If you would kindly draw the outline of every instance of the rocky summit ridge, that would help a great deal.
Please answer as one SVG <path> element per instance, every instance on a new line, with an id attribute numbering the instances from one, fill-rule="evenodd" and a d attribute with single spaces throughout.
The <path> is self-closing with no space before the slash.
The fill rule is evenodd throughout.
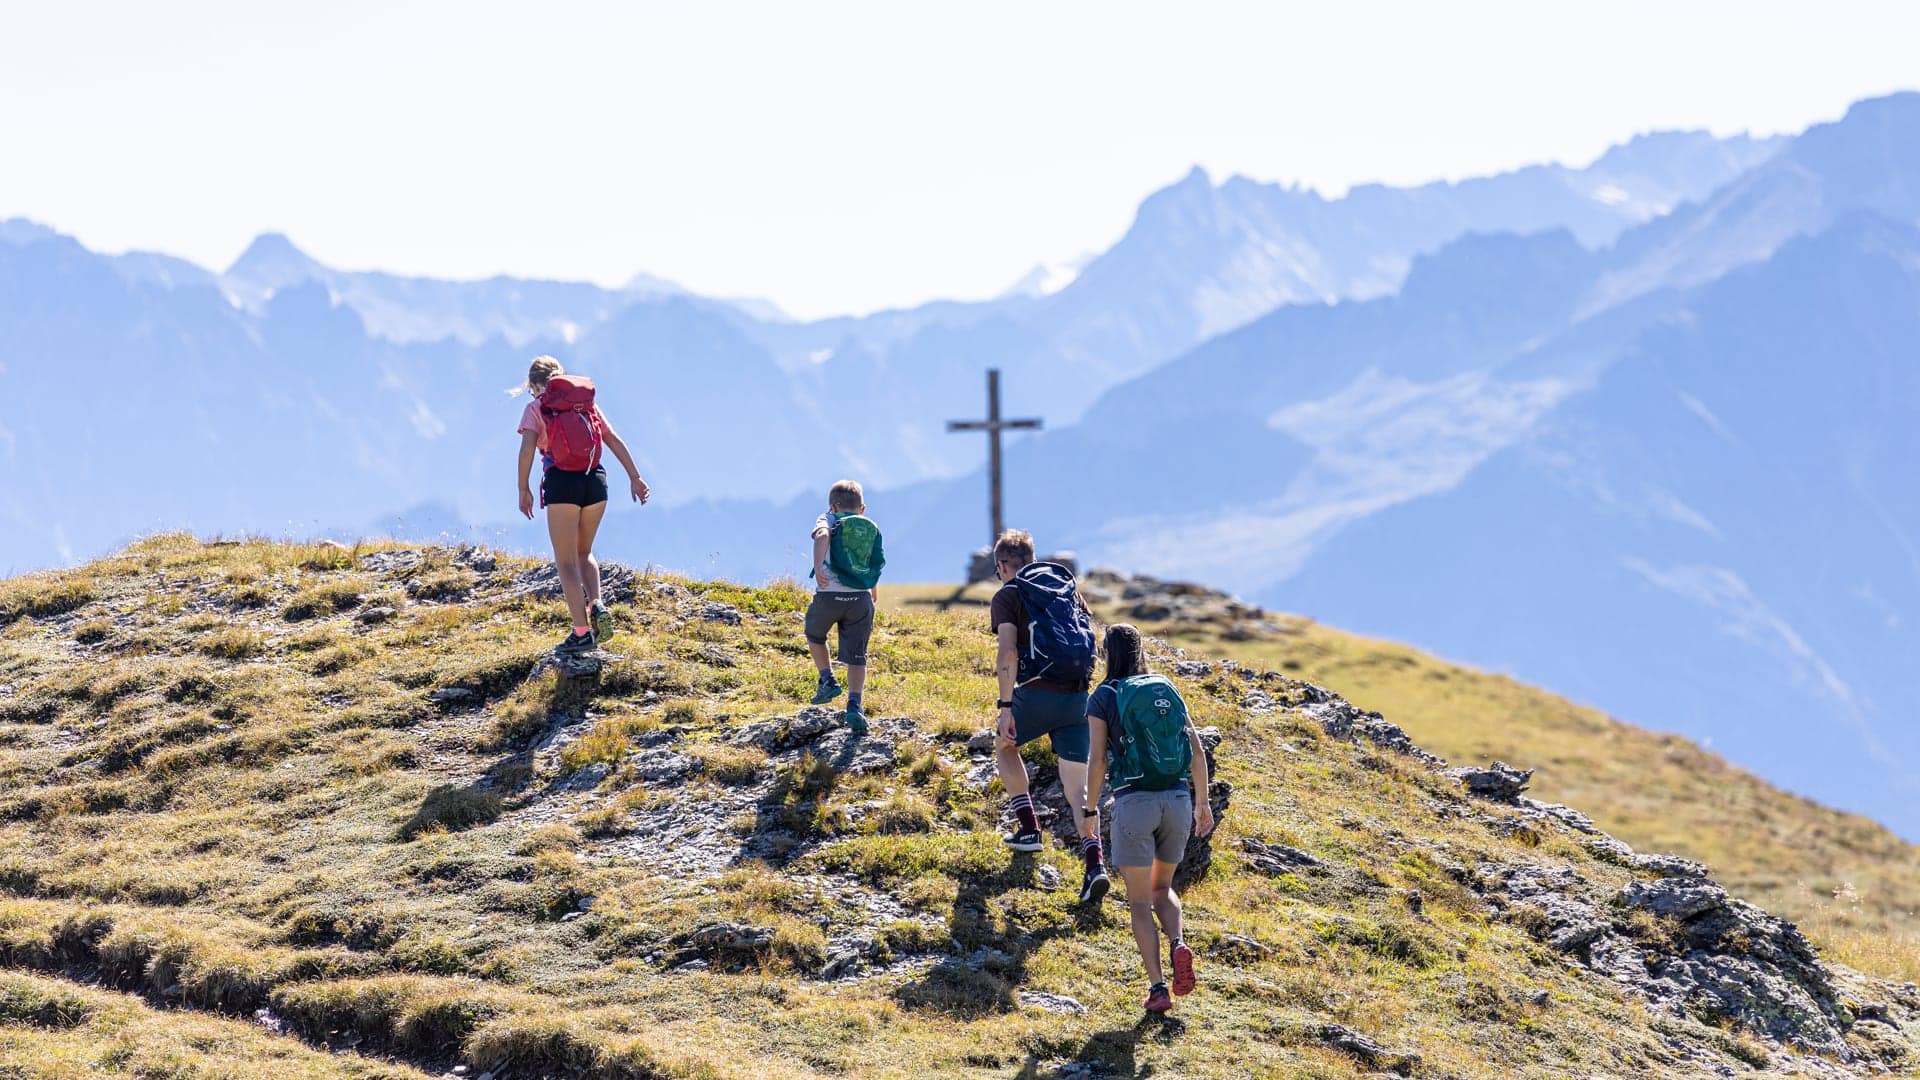
<path id="1" fill-rule="evenodd" d="M 0 586 L 0 1075 L 656 1077 L 737 1076 L 1683 1076 L 1904 1074 L 1920 1064 L 1920 990 L 1823 961 L 1794 925 L 1732 896 L 1696 861 L 1634 851 L 1575 810 L 1528 796 L 1529 772 L 1499 763 L 1454 767 L 1327 686 L 1155 641 L 1153 662 L 1182 688 L 1213 760 L 1216 833 L 1190 844 L 1180 874 L 1203 987 L 1164 1022 L 1140 1018 L 1140 978 L 1119 896 L 1089 910 L 1074 904 L 1075 863 L 1062 842 L 1031 858 L 1006 852 L 985 724 L 992 643 L 976 620 L 936 611 L 883 613 L 875 640 L 871 732 L 853 735 L 833 709 L 799 706 L 812 675 L 798 631 L 805 594 L 788 583 L 752 588 L 604 567 L 620 626 L 599 653 L 558 661 L 546 648 L 564 630 L 548 567 L 478 549 L 217 544 L 168 535 L 86 567 Z M 1044 823 L 1063 842 L 1071 829 L 1050 757 L 1031 753 Z"/>

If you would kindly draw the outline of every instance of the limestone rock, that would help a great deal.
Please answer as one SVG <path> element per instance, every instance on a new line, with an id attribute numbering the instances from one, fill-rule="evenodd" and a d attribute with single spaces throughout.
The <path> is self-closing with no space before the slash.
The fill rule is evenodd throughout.
<path id="1" fill-rule="evenodd" d="M 1040 991 L 1020 990 L 1017 995 L 1018 1000 L 1023 1007 L 1035 1008 L 1048 1012 L 1075 1015 L 1085 1015 L 1088 1011 L 1086 1006 L 1069 996 Z"/>
<path id="2" fill-rule="evenodd" d="M 494 572 L 497 567 L 497 557 L 485 549 L 470 545 L 464 545 L 455 552 L 454 561 L 479 573 L 486 574 Z"/>
<path id="3" fill-rule="evenodd" d="M 1272 949 L 1252 938 L 1236 934 L 1222 934 L 1208 951 L 1208 955 L 1229 963 L 1247 963 L 1257 961 L 1270 955 Z"/>
<path id="4" fill-rule="evenodd" d="M 1708 868 L 1699 862 L 1670 854 L 1635 854 L 1628 863 L 1632 868 L 1644 872 L 1654 873 L 1664 877 L 1680 877 L 1703 878 L 1708 875 Z"/>
<path id="5" fill-rule="evenodd" d="M 1683 871 L 1681 875 L 1634 881 L 1611 895 L 1562 863 L 1481 864 L 1470 884 L 1501 906 L 1507 918 L 1585 966 L 1635 992 L 1655 1008 L 1678 1016 L 1693 1011 L 1733 1022 L 1772 1039 L 1848 1062 L 1855 1055 L 1843 1036 L 1851 1021 L 1838 1007 L 1833 983 L 1798 930 L 1785 921 L 1728 896 L 1722 887 L 1690 872 L 1697 863 L 1647 856 L 1654 868 Z M 1672 942 L 1638 938 L 1628 913 L 1641 909 L 1673 924 Z"/>
<path id="6" fill-rule="evenodd" d="M 1497 761 L 1486 767 L 1467 767 L 1451 770 L 1449 774 L 1462 782 L 1469 792 L 1475 795 L 1496 800 L 1510 800 L 1518 797 L 1530 781 L 1533 770 L 1518 770 L 1502 762 Z"/>
<path id="7" fill-rule="evenodd" d="M 734 736 L 732 741 L 738 745 L 752 745 L 771 753 L 811 743 L 835 725 L 841 715 L 841 711 L 819 706 L 808 706 L 801 709 L 792 717 L 778 717 L 749 725 Z"/>
<path id="8" fill-rule="evenodd" d="M 1369 1066 L 1379 1066 L 1401 1074 L 1407 1074 L 1419 1060 L 1419 1055 L 1395 1053 L 1368 1036 L 1342 1024 L 1328 1023 L 1319 1026 L 1315 1033 L 1320 1040 L 1330 1046 L 1353 1055 Z"/>
<path id="9" fill-rule="evenodd" d="M 578 769 L 567 778 L 563 786 L 565 790 L 576 791 L 589 791 L 599 786 L 610 772 L 609 766 L 604 763 L 596 762 Z"/>
<path id="10" fill-rule="evenodd" d="M 664 749 L 654 749 L 639 751 L 629 759 L 632 772 L 636 778 L 650 785 L 667 786 L 682 783 L 695 769 L 695 761 L 686 754 Z"/>
<path id="11" fill-rule="evenodd" d="M 1663 917 L 1684 920 L 1724 905 L 1728 894 L 1719 886 L 1701 879 L 1664 878 L 1652 882 L 1638 881 L 1629 883 L 1621 892 L 1621 899 L 1628 907 L 1643 908 Z"/>
<path id="12" fill-rule="evenodd" d="M 742 618 L 740 611 L 732 605 L 717 601 L 707 601 L 695 609 L 694 615 L 702 620 L 721 623 L 727 625 L 739 625 Z"/>
<path id="13" fill-rule="evenodd" d="M 1167 581 L 1145 575 L 1126 575 L 1103 569 L 1090 570 L 1081 580 L 1081 590 L 1090 603 L 1117 610 L 1122 617 L 1138 621 L 1214 625 L 1273 633 L 1284 632 L 1277 619 L 1257 606 L 1247 604 L 1223 592 L 1186 582 Z"/>
<path id="14" fill-rule="evenodd" d="M 1282 844 L 1267 844 L 1253 838 L 1242 838 L 1241 846 L 1247 857 L 1247 861 L 1253 868 L 1269 874 L 1279 875 L 1299 868 L 1320 866 L 1321 861 L 1305 851 Z"/>
<path id="15" fill-rule="evenodd" d="M 1299 710 L 1316 721 L 1329 736 L 1350 741 L 1364 740 L 1382 749 L 1402 754 L 1436 767 L 1446 764 L 1442 760 L 1416 745 L 1399 726 L 1385 720 L 1380 714 L 1363 711 L 1322 687 L 1301 683 L 1297 688 L 1305 700 Z"/>
<path id="16" fill-rule="evenodd" d="M 760 958 L 772 945 L 775 935 L 772 929 L 731 922 L 708 923 L 670 939 L 669 946 L 677 950 L 667 961 L 668 966 L 677 970 L 696 961 L 704 961 L 706 965 L 722 969 L 734 969 L 757 965 Z"/>
<path id="17" fill-rule="evenodd" d="M 379 575 L 392 576 L 408 572 L 418 567 L 428 554 L 423 549 L 396 549 L 365 554 L 358 558 L 358 569 Z"/>
<path id="18" fill-rule="evenodd" d="M 510 590 L 518 594 L 545 599 L 558 599 L 564 595 L 555 566 L 550 562 L 546 562 L 515 575 Z M 636 596 L 636 576 L 630 568 L 617 562 L 601 561 L 602 598 L 611 603 L 631 603 Z"/>

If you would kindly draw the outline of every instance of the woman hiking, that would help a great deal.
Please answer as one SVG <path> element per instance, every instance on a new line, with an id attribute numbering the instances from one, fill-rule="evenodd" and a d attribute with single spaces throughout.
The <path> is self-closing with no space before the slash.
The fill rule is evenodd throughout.
<path id="1" fill-rule="evenodd" d="M 1205 750 L 1171 681 L 1148 671 L 1139 630 L 1125 623 L 1112 625 L 1105 634 L 1106 678 L 1089 697 L 1087 708 L 1091 763 L 1107 763 L 1106 777 L 1112 784 L 1111 858 L 1122 874 L 1134 937 L 1150 984 L 1145 1009 L 1160 1014 L 1172 1009 L 1172 996 L 1190 993 L 1196 985 L 1193 951 L 1183 941 L 1182 905 L 1171 884 L 1190 835 L 1206 836 L 1215 824 L 1207 795 L 1209 780 Z M 1088 769 L 1085 833 L 1097 840 L 1102 769 Z M 1165 982 L 1160 952 L 1160 933 L 1168 940 L 1172 983 Z"/>
<path id="2" fill-rule="evenodd" d="M 608 482 L 601 460 L 603 448 L 612 452 L 630 476 L 630 497 L 644 505 L 650 495 L 627 447 L 598 409 L 592 380 L 564 373 L 558 360 L 544 355 L 532 359 L 525 385 L 512 391 L 533 393 L 517 428 L 522 438 L 518 462 L 519 511 L 530 520 L 536 507 L 528 476 L 537 450 L 543 467 L 539 505 L 545 509 L 556 569 L 571 618 L 571 633 L 556 649 L 562 652 L 589 652 L 614 631 L 611 614 L 601 595 L 600 570 L 591 548 L 607 506 Z"/>

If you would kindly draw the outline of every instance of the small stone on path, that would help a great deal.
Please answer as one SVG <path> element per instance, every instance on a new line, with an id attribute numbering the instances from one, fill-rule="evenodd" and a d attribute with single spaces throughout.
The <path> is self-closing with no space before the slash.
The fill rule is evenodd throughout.
<path id="1" fill-rule="evenodd" d="M 1017 995 L 1022 1006 L 1040 1009 L 1044 1011 L 1077 1015 L 1084 1015 L 1088 1011 L 1086 1007 L 1075 999 L 1069 996 L 1038 991 L 1020 990 Z"/>

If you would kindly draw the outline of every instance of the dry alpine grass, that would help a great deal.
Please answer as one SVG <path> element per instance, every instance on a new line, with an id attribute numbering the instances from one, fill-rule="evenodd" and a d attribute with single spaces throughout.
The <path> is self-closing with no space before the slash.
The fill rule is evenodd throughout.
<path id="1" fill-rule="evenodd" d="M 1606 981 L 1574 969 L 1454 881 L 1446 867 L 1488 858 L 1556 857 L 1614 886 L 1632 875 L 1563 836 L 1486 824 L 1452 783 L 1409 760 L 1329 737 L 1295 707 L 1251 713 L 1222 676 L 1180 680 L 1197 720 L 1224 733 L 1220 775 L 1235 787 L 1209 874 L 1187 894 L 1189 938 L 1202 950 L 1204 986 L 1166 1023 L 1141 1020 L 1142 981 L 1122 905 L 1076 906 L 1076 862 L 1062 847 L 1016 861 L 996 838 L 997 792 L 974 785 L 964 740 L 990 713 L 989 643 L 976 614 L 894 609 L 880 616 L 868 697 L 875 716 L 904 717 L 892 766 L 852 775 L 816 758 L 775 758 L 734 741 L 746 724 L 794 713 L 814 682 L 799 636 L 803 591 L 652 578 L 624 605 L 590 714 L 549 747 L 566 689 L 535 666 L 566 623 L 558 604 L 517 594 L 512 558 L 483 571 L 440 549 L 391 570 L 390 545 L 343 549 L 158 536 L 84 569 L 0 584 L 0 951 L 0 1077 L 424 1077 L 460 1064 L 510 1077 L 1038 1077 L 1071 1060 L 1129 1077 L 1350 1077 L 1397 1064 L 1420 1075 L 1645 1076 L 1671 1071 L 1676 1031 L 1743 1061 L 1770 1051 L 1695 1020 L 1653 1016 Z M 1240 859 L 1240 837 L 1294 845 L 1352 869 L 1357 890 L 1257 872 Z M 754 945 L 703 967 L 679 960 L 690 934 L 718 923 L 755 929 Z M 847 926 L 870 927 L 868 963 L 854 978 L 821 974 Z M 1322 1037 L 1331 1022 L 1366 1031 L 1395 1053 L 1371 1064 Z M 711 867 L 697 863 L 700 846 L 788 838 Z M 654 780 L 661 731 L 686 751 L 680 779 Z M 1086 1011 L 1059 1015 L 1023 1003 L 1022 990 L 1071 995 Z M 688 614 L 711 601 L 732 606 L 737 625 Z M 697 838 L 659 823 L 715 818 Z"/>

